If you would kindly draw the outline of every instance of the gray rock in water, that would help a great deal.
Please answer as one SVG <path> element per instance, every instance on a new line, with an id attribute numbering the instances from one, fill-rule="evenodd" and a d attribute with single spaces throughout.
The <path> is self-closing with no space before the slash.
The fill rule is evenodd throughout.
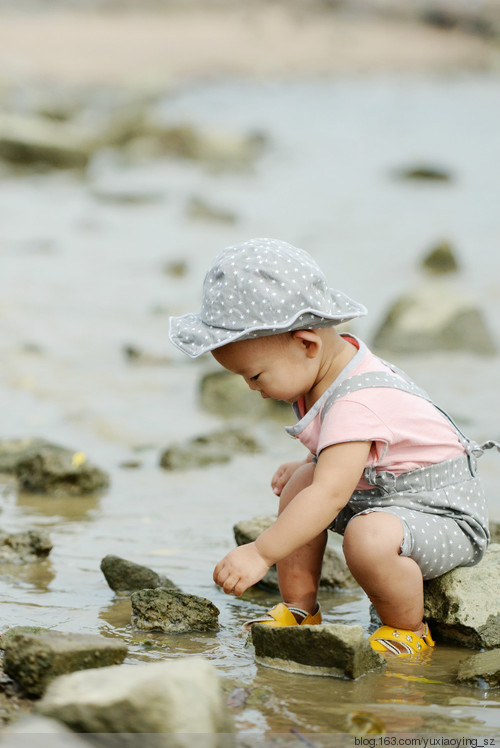
<path id="1" fill-rule="evenodd" d="M 475 649 L 492 649 L 500 647 L 500 597 L 492 591 L 498 590 L 500 575 L 500 545 L 495 544 L 490 546 L 481 562 L 475 566 L 458 568 L 425 583 L 425 617 L 428 621 L 433 635 L 436 639 Z"/>
<path id="2" fill-rule="evenodd" d="M 27 491 L 67 495 L 83 495 L 101 490 L 109 485 L 109 477 L 105 472 L 90 463 L 83 452 L 71 450 L 40 439 L 0 440 L 0 472 L 14 474 L 23 490 Z"/>
<path id="3" fill-rule="evenodd" d="M 452 174 L 448 169 L 436 164 L 426 163 L 422 162 L 400 168 L 394 171 L 395 177 L 400 179 L 421 181 L 444 182 L 451 182 L 453 178 Z"/>
<path id="4" fill-rule="evenodd" d="M 500 649 L 495 649 L 474 655 L 461 662 L 458 669 L 457 682 L 461 684 L 466 684 L 483 688 L 496 688 L 500 686 Z"/>
<path id="5" fill-rule="evenodd" d="M 434 279 L 427 282 L 413 292 L 409 292 L 394 303 L 383 320 L 374 336 L 373 344 L 376 349 L 402 353 L 412 353 L 443 350 L 465 350 L 482 354 L 495 354 L 496 346 L 485 322 L 482 312 L 472 299 L 468 298 L 464 291 L 445 280 Z"/>
<path id="6" fill-rule="evenodd" d="M 131 623 L 141 630 L 152 631 L 159 631 L 167 633 L 181 633 L 195 631 L 204 631 L 217 629 L 219 610 L 208 599 L 172 590 L 159 588 L 152 590 L 144 590 L 136 592 L 131 595 L 132 611 Z"/>
<path id="7" fill-rule="evenodd" d="M 84 132 L 77 128 L 66 123 L 56 122 L 40 117 L 0 113 L 0 157 L 12 163 L 26 165 L 42 163 L 55 168 L 85 168 L 94 149 L 94 145 Z"/>
<path id="8" fill-rule="evenodd" d="M 190 219 L 199 220 L 218 223 L 233 224 L 237 222 L 237 215 L 231 211 L 224 208 L 213 205 L 203 197 L 198 195 L 194 195 L 189 198 L 186 212 Z"/>
<path id="9" fill-rule="evenodd" d="M 171 580 L 166 577 L 161 575 L 149 568 L 121 558 L 114 555 L 107 555 L 102 559 L 100 567 L 110 588 L 117 593 L 128 594 L 138 590 L 160 588 L 179 589 Z"/>
<path id="10" fill-rule="evenodd" d="M 320 582 L 320 587 L 327 588 L 351 588 L 356 587 L 357 583 L 350 572 L 344 560 L 332 545 L 327 544 L 325 551 Z M 276 517 L 269 515 L 259 515 L 250 520 L 238 522 L 233 528 L 236 544 L 241 545 L 255 541 L 257 537 L 275 521 Z M 256 586 L 259 586 L 275 590 L 279 589 L 276 567 L 274 565 Z"/>
<path id="11" fill-rule="evenodd" d="M 489 528 L 491 540 L 492 544 L 500 543 L 500 522 L 490 521 L 489 524 Z"/>
<path id="12" fill-rule="evenodd" d="M 459 266 L 452 247 L 450 243 L 446 241 L 441 241 L 427 253 L 422 262 L 422 267 L 429 272 L 437 275 L 444 274 L 453 273 L 457 271 Z"/>
<path id="13" fill-rule="evenodd" d="M 385 667 L 385 659 L 373 650 L 365 637 L 361 626 L 351 626 L 332 624 L 280 627 L 273 627 L 262 624 L 253 624 L 251 633 L 257 662 L 268 666 L 293 672 L 330 676 L 345 677 L 351 679 L 356 679 L 370 670 Z"/>
<path id="14" fill-rule="evenodd" d="M 209 412 L 226 417 L 243 416 L 257 421 L 264 417 L 283 418 L 284 414 L 289 418 L 291 414 L 291 409 L 289 404 L 268 399 L 263 399 L 258 392 L 250 390 L 242 378 L 238 375 L 225 371 L 213 371 L 204 375 L 200 382 L 200 402 L 202 407 Z"/>
<path id="15" fill-rule="evenodd" d="M 193 438 L 182 444 L 173 446 L 165 450 L 160 459 L 160 466 L 169 470 L 177 470 L 202 467 L 214 463 L 228 462 L 235 453 L 256 453 L 261 451 L 260 446 L 252 436 L 243 431 L 236 429 L 223 430 Z"/>
<path id="16" fill-rule="evenodd" d="M 228 736 L 233 730 L 218 675 L 214 666 L 202 657 L 186 657 L 164 662 L 130 666 L 110 667 L 67 675 L 57 679 L 51 684 L 42 700 L 35 706 L 36 712 L 61 721 L 77 732 L 86 733 L 119 733 L 122 738 L 128 733 L 164 734 L 164 742 L 153 744 L 173 748 L 193 748 L 193 733 L 202 740 L 201 745 L 205 748 L 231 745 Z"/>
<path id="17" fill-rule="evenodd" d="M 37 633 L 19 632 L 10 637 L 4 648 L 4 668 L 6 673 L 15 680 L 28 695 L 38 697 L 44 692 L 50 682 L 58 676 L 79 670 L 106 666 L 122 663 L 127 654 L 127 647 L 122 641 L 93 635 L 71 634 L 53 631 L 41 631 Z"/>
<path id="18" fill-rule="evenodd" d="M 43 530 L 29 530 L 17 533 L 9 534 L 0 531 L 0 563 L 4 563 L 25 564 L 39 561 L 47 557 L 53 547 L 48 533 Z"/>
<path id="19" fill-rule="evenodd" d="M 149 122 L 148 129 L 144 128 L 143 135 L 153 142 L 160 154 L 195 160 L 205 164 L 214 171 L 228 171 L 246 169 L 253 164 L 262 151 L 266 140 L 260 133 L 250 133 L 222 132 L 194 127 L 188 124 L 174 125 Z"/>
<path id="20" fill-rule="evenodd" d="M 29 456 L 38 449 L 47 445 L 48 441 L 38 438 L 22 438 L 24 439 L 4 440 L 0 440 L 0 473 L 12 474 L 16 474 L 17 467 L 20 461 Z"/>

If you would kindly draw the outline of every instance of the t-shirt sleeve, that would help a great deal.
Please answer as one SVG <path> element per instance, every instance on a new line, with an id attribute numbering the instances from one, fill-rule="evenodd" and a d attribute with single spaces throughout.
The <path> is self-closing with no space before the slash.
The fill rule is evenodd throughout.
<path id="1" fill-rule="evenodd" d="M 379 415 L 368 406 L 360 402 L 349 400 L 344 398 L 333 404 L 327 413 L 322 424 L 318 442 L 318 454 L 327 447 L 340 443 L 356 441 L 370 441 L 375 443 L 376 460 L 382 459 L 390 445 L 394 440 L 394 434 Z"/>

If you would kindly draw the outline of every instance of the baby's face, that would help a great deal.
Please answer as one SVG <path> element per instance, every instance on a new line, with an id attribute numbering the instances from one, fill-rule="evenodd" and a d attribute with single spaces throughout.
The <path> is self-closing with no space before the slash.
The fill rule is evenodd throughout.
<path id="1" fill-rule="evenodd" d="M 250 389 L 259 391 L 262 397 L 293 403 L 312 389 L 317 375 L 317 364 L 305 352 L 302 342 L 289 333 L 234 342 L 212 351 L 214 358 L 227 370 L 242 376 Z"/>

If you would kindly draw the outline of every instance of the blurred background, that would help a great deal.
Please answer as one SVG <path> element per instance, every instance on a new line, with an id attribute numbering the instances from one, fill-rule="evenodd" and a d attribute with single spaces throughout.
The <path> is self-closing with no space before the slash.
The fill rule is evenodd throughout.
<path id="1" fill-rule="evenodd" d="M 109 489 L 83 498 L 25 493 L 8 475 L 0 485 L 3 531 L 48 528 L 54 545 L 49 559 L 29 567 L 0 566 L 1 626 L 26 623 L 119 636 L 129 642 L 132 661 L 200 650 L 228 675 L 242 679 L 260 677 L 242 639 L 233 639 L 234 626 L 267 604 L 268 598 L 239 601 L 224 597 L 211 581 L 213 564 L 232 546 L 234 522 L 277 510 L 268 482 L 278 463 L 303 453 L 282 433 L 292 414 L 262 411 L 260 400 L 217 407 L 203 400 L 203 382 L 216 371 L 211 360 L 189 361 L 168 344 L 168 317 L 199 309 L 202 278 L 212 257 L 225 246 L 256 236 L 278 237 L 310 251 L 333 285 L 367 306 L 370 314 L 349 328 L 380 353 L 408 371 L 477 441 L 500 437 L 498 384 L 500 371 L 500 1 L 418 0 L 261 0 L 176 0 L 0 0 L 0 440 L 41 438 L 83 453 L 110 475 Z M 187 591 L 211 598 L 221 609 L 222 629 L 216 638 L 144 650 L 130 626 L 130 608 L 115 601 L 99 570 L 100 559 L 109 552 L 161 570 Z M 226 463 L 173 471 L 158 465 L 164 448 L 235 424 L 249 430 L 259 443 L 260 455 L 236 454 Z M 311 715 L 278 700 L 270 707 L 242 712 L 241 729 L 278 729 L 291 709 L 298 724 L 329 732 L 347 729 L 340 716 Z M 362 595 L 324 600 L 327 619 L 368 625 L 368 608 Z M 500 459 L 489 453 L 481 462 L 493 520 L 500 520 Z M 499 726 L 498 709 L 485 712 L 482 701 L 462 707 L 464 724 L 492 731 Z M 385 725 L 404 729 L 404 705 L 387 711 Z M 446 725 L 450 695 L 429 696 Z M 375 699 L 375 693 L 348 692 L 347 700 Z M 431 718 L 424 709 L 418 729 L 427 730 Z"/>

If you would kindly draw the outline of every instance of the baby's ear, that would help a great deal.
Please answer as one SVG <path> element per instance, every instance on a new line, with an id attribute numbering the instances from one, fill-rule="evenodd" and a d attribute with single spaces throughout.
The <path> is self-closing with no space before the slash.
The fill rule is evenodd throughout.
<path id="1" fill-rule="evenodd" d="M 303 348 L 308 358 L 314 358 L 319 352 L 322 346 L 322 341 L 320 335 L 314 330 L 297 330 L 292 332 L 292 339 L 298 342 Z"/>

